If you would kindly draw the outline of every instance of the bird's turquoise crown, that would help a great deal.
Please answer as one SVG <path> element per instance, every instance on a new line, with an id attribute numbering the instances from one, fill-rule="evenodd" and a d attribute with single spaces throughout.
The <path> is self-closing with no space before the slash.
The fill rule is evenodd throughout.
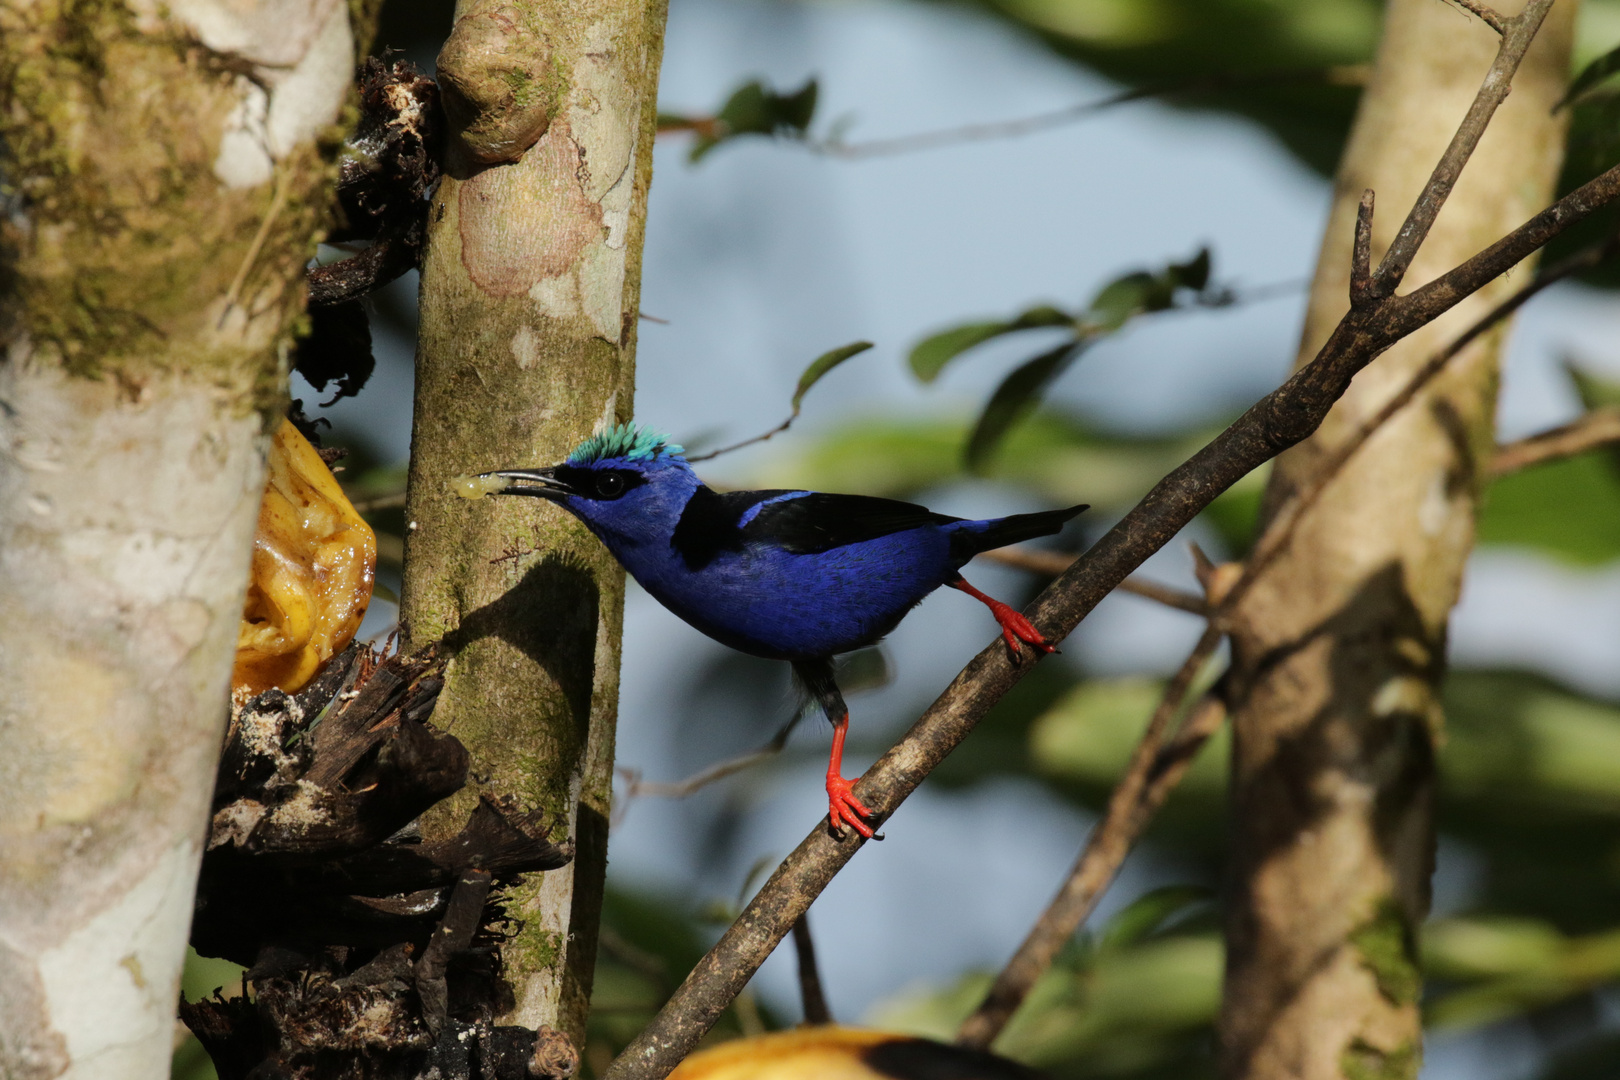
<path id="1" fill-rule="evenodd" d="M 672 441 L 671 436 L 631 423 L 610 426 L 593 435 L 578 446 L 567 458 L 568 464 L 576 466 L 586 466 L 612 458 L 621 458 L 631 461 L 647 461 L 662 457 L 680 457 L 685 449 Z"/>

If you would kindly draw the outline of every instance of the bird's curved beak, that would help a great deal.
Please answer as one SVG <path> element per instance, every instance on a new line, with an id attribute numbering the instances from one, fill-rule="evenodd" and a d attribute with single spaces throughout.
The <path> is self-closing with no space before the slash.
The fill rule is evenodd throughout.
<path id="1" fill-rule="evenodd" d="M 490 493 L 504 495 L 523 495 L 555 500 L 574 493 L 572 488 L 557 477 L 551 468 L 527 470 L 499 470 L 477 475 L 478 479 L 485 480 L 496 478 L 513 481 L 504 487 L 492 489 Z"/>

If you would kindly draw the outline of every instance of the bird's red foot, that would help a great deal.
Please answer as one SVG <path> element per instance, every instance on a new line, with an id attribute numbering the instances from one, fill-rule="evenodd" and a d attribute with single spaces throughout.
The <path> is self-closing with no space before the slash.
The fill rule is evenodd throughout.
<path id="1" fill-rule="evenodd" d="M 874 830 L 861 819 L 875 816 L 853 794 L 854 781 L 845 779 L 835 774 L 829 774 L 826 781 L 826 788 L 829 799 L 829 821 L 835 832 L 841 832 L 843 825 L 847 824 L 866 839 L 874 839 Z"/>
<path id="2" fill-rule="evenodd" d="M 1001 627 L 1003 636 L 1011 652 L 1016 656 L 1020 652 L 1020 643 L 1027 643 L 1035 649 L 1048 654 L 1056 652 L 1056 648 L 1045 640 L 1043 636 L 1021 613 L 1007 605 L 995 601 L 991 607 L 992 613 Z"/>
<path id="3" fill-rule="evenodd" d="M 1037 651 L 1050 654 L 1057 651 L 1022 614 L 1008 605 L 989 596 L 970 585 L 962 577 L 956 577 L 949 585 L 979 600 L 988 607 L 1001 628 L 1003 637 L 1015 660 L 1019 656 L 1021 644 L 1028 644 Z"/>

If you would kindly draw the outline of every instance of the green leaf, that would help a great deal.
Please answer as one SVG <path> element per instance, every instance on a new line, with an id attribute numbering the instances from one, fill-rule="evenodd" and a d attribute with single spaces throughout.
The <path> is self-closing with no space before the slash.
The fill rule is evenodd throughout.
<path id="1" fill-rule="evenodd" d="M 736 88 L 715 116 L 711 132 L 700 132 L 689 153 L 689 160 L 695 164 L 718 145 L 743 135 L 803 137 L 813 118 L 818 95 L 818 83 L 813 77 L 797 90 L 786 94 L 778 93 L 757 79 Z M 695 126 L 688 120 L 686 126 Z"/>
<path id="2" fill-rule="evenodd" d="M 1480 543 L 1531 548 L 1574 564 L 1599 565 L 1620 557 L 1620 478 L 1607 454 L 1586 453 L 1503 476 L 1488 487 L 1477 526 Z"/>
<path id="3" fill-rule="evenodd" d="M 1007 376 L 996 390 L 982 412 L 968 441 L 965 456 L 968 466 L 975 471 L 981 471 L 1010 428 L 1037 406 L 1046 388 L 1079 356 L 1086 346 L 1085 341 L 1071 341 L 1029 360 Z"/>
<path id="4" fill-rule="evenodd" d="M 999 336 L 1027 329 L 1060 326 L 1074 326 L 1074 316 L 1048 305 L 1042 305 L 1027 310 L 1011 320 L 991 321 L 965 324 L 939 332 L 924 339 L 913 348 L 908 359 L 912 372 L 923 382 L 933 382 L 948 362 L 969 349 Z"/>
<path id="5" fill-rule="evenodd" d="M 1194 885 L 1170 885 L 1151 890 L 1128 905 L 1109 920 L 1098 936 L 1099 951 L 1126 949 L 1141 943 L 1173 917 L 1193 905 L 1211 900 L 1214 894 L 1206 887 Z"/>
<path id="6" fill-rule="evenodd" d="M 1567 376 L 1574 386 L 1585 408 L 1589 410 L 1603 407 L 1620 405 L 1620 382 L 1594 374 L 1579 367 L 1571 361 L 1566 359 L 1563 366 Z"/>
<path id="7" fill-rule="evenodd" d="M 1175 286 L 1202 292 L 1208 286 L 1212 265 L 1212 252 L 1207 246 L 1200 249 L 1194 257 L 1185 263 L 1170 265 L 1165 273 Z"/>
<path id="8" fill-rule="evenodd" d="M 804 396 L 822 377 L 845 361 L 872 348 L 873 343 L 865 341 L 859 341 L 828 351 L 817 358 L 805 369 L 799 380 L 791 402 L 792 411 L 795 416 L 799 413 Z"/>
<path id="9" fill-rule="evenodd" d="M 1616 72 L 1620 72 L 1620 45 L 1593 60 L 1572 80 L 1566 93 L 1554 110 L 1563 108 L 1572 103 L 1605 81 Z"/>
<path id="10" fill-rule="evenodd" d="M 1105 333 L 1116 331 L 1138 313 L 1170 306 L 1170 290 L 1164 287 L 1156 276 L 1145 271 L 1136 271 L 1114 279 L 1095 295 L 1087 311 L 1087 322 L 1094 332 Z"/>
<path id="11" fill-rule="evenodd" d="M 1208 286 L 1212 263 L 1211 252 L 1206 246 L 1186 262 L 1170 264 L 1158 272 L 1135 271 L 1114 279 L 1095 295 L 1087 311 L 1085 322 L 1093 334 L 1114 332 L 1137 315 L 1174 308 L 1178 290 L 1202 291 Z"/>

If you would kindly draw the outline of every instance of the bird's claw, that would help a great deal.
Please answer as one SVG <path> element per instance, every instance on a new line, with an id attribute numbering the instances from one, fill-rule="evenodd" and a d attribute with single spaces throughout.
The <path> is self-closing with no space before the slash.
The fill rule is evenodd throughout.
<path id="1" fill-rule="evenodd" d="M 1019 612 L 1009 606 L 1003 604 L 991 610 L 1002 629 L 1002 635 L 1015 659 L 1019 656 L 1021 644 L 1028 644 L 1037 651 L 1049 654 L 1057 652 L 1056 647 L 1046 641 L 1043 635 Z"/>
<path id="2" fill-rule="evenodd" d="M 829 799 L 829 822 L 835 832 L 841 832 L 842 826 L 847 824 L 866 839 L 875 839 L 875 831 L 860 818 L 874 818 L 873 814 L 853 793 L 854 782 L 835 775 L 829 775 L 826 782 L 826 788 Z"/>

